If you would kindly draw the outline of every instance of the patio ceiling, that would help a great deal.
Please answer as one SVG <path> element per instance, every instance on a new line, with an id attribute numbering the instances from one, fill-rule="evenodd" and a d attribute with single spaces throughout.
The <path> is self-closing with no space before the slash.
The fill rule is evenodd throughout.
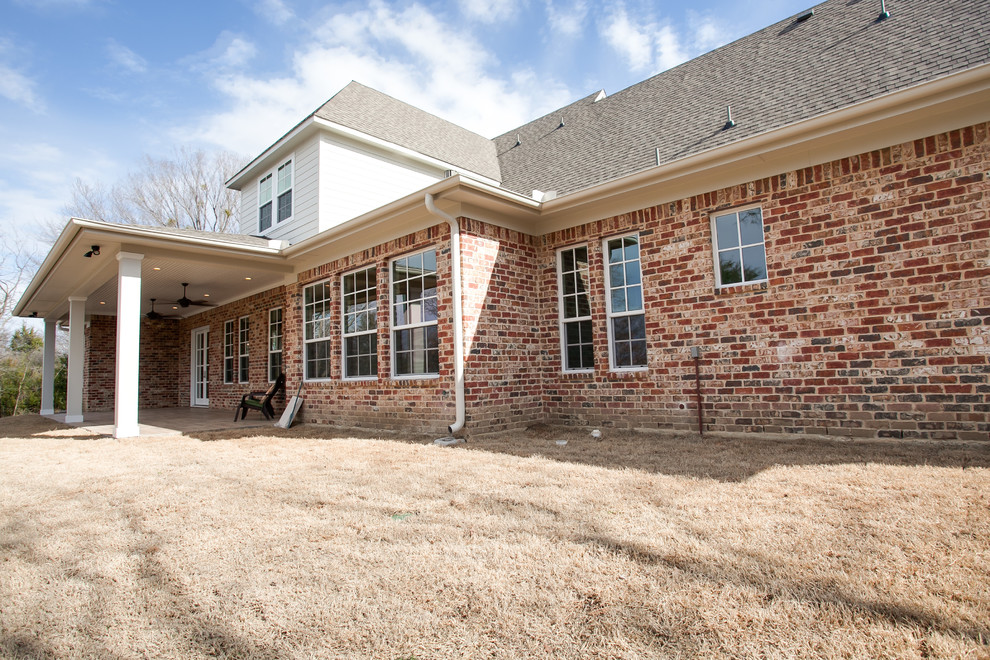
<path id="1" fill-rule="evenodd" d="M 206 311 L 208 307 L 192 305 L 183 309 L 176 301 L 183 296 L 182 283 L 189 282 L 186 297 L 219 305 L 293 281 L 294 268 L 280 253 L 279 246 L 251 237 L 231 237 L 227 240 L 214 234 L 207 241 L 191 232 L 172 233 L 118 225 L 73 220 L 67 227 L 18 304 L 15 313 L 62 321 L 68 317 L 68 297 L 86 297 L 86 314 L 115 315 L 117 310 L 117 253 L 125 252 L 142 254 L 141 314 L 151 311 L 151 298 L 157 298 L 155 309 L 164 316 L 188 317 Z M 99 254 L 86 255 L 94 246 L 99 246 Z"/>

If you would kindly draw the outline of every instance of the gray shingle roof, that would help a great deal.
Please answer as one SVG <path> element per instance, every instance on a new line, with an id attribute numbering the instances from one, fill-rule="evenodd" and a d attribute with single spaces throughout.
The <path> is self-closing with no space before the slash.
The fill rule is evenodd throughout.
<path id="1" fill-rule="evenodd" d="M 879 21 L 880 0 L 829 0 L 814 7 L 814 16 L 799 24 L 794 16 L 594 103 L 595 94 L 495 138 L 504 187 L 527 195 L 533 189 L 569 193 L 657 165 L 656 148 L 660 149 L 660 162 L 668 162 L 990 61 L 990 0 L 887 0 L 890 17 Z M 736 126 L 725 131 L 726 106 L 731 106 Z"/>
<path id="2" fill-rule="evenodd" d="M 222 242 L 247 247 L 266 248 L 270 247 L 270 239 L 237 233 L 227 233 L 171 227 L 118 223 L 113 223 L 91 220 L 86 220 L 87 223 L 104 225 L 111 229 L 117 227 L 138 229 L 142 231 L 170 236 L 178 236 L 205 240 L 213 242 Z"/>
<path id="3" fill-rule="evenodd" d="M 356 82 L 352 81 L 313 114 L 318 117 L 325 119 L 406 148 L 499 181 L 501 177 L 494 144 L 489 139 Z"/>

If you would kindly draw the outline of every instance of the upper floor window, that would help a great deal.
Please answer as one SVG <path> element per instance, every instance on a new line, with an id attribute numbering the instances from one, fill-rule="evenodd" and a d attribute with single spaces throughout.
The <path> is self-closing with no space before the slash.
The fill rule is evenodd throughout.
<path id="1" fill-rule="evenodd" d="M 332 324 L 331 319 L 331 289 L 330 282 L 323 281 L 304 287 L 304 350 L 305 378 L 309 380 L 330 378 Z"/>
<path id="2" fill-rule="evenodd" d="M 737 284 L 767 281 L 767 270 L 762 213 L 760 208 L 750 208 L 712 217 L 712 224 L 716 268 L 715 270 L 717 287 L 722 287 Z"/>
<path id="3" fill-rule="evenodd" d="M 594 361 L 591 312 L 589 296 L 589 263 L 587 245 L 559 250 L 558 261 L 559 312 L 563 369 L 567 371 L 589 371 L 593 369 Z"/>
<path id="4" fill-rule="evenodd" d="M 605 240 L 607 306 L 611 369 L 641 368 L 647 366 L 646 332 L 641 271 L 640 246 L 638 234 Z"/>
<path id="5" fill-rule="evenodd" d="M 289 159 L 283 163 L 275 170 L 266 174 L 259 180 L 258 189 L 258 223 L 259 233 L 263 233 L 272 227 L 273 223 L 279 223 L 289 220 L 292 216 L 293 160 Z"/>
<path id="6" fill-rule="evenodd" d="M 376 269 L 371 267 L 342 276 L 342 321 L 344 378 L 373 378 L 377 376 L 377 289 Z"/>
<path id="7" fill-rule="evenodd" d="M 438 312 L 436 250 L 430 250 L 394 260 L 391 265 L 392 313 L 393 335 L 393 372 L 395 376 L 436 375 L 439 371 Z"/>

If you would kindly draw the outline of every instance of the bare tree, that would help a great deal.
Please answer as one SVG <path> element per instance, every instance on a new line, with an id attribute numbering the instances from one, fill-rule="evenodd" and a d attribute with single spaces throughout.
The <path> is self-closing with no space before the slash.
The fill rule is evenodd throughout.
<path id="1" fill-rule="evenodd" d="M 0 253 L 0 332 L 1 334 L 21 293 L 22 287 L 35 271 L 38 265 L 38 257 L 23 247 L 25 243 L 13 230 L 0 230 L 0 242 L 4 246 Z"/>
<path id="2" fill-rule="evenodd" d="M 178 149 L 172 158 L 157 159 L 146 155 L 140 168 L 123 181 L 108 187 L 101 183 L 89 184 L 77 178 L 72 189 L 72 203 L 65 209 L 68 215 L 115 223 L 152 225 L 220 232 L 234 232 L 240 193 L 225 188 L 224 182 L 239 169 L 241 158 L 228 151 L 208 152 L 201 150 Z"/>

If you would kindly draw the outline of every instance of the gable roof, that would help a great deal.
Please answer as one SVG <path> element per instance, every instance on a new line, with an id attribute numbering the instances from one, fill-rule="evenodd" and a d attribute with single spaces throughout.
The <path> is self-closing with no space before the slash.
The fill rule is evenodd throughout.
<path id="1" fill-rule="evenodd" d="M 986 35 L 990 33 L 990 3 L 985 0 L 898 0 L 886 3 L 891 16 L 879 19 L 880 3 L 869 0 L 829 0 L 815 7 L 813 16 L 799 22 L 794 16 L 598 101 L 592 95 L 495 138 L 504 187 L 525 194 L 534 189 L 569 193 L 724 145 L 990 61 Z M 726 106 L 731 106 L 735 126 L 726 129 Z"/>
<path id="2" fill-rule="evenodd" d="M 316 111 L 315 116 L 347 127 L 479 174 L 497 181 L 502 180 L 494 143 L 487 138 L 356 82 L 352 81 Z"/>

